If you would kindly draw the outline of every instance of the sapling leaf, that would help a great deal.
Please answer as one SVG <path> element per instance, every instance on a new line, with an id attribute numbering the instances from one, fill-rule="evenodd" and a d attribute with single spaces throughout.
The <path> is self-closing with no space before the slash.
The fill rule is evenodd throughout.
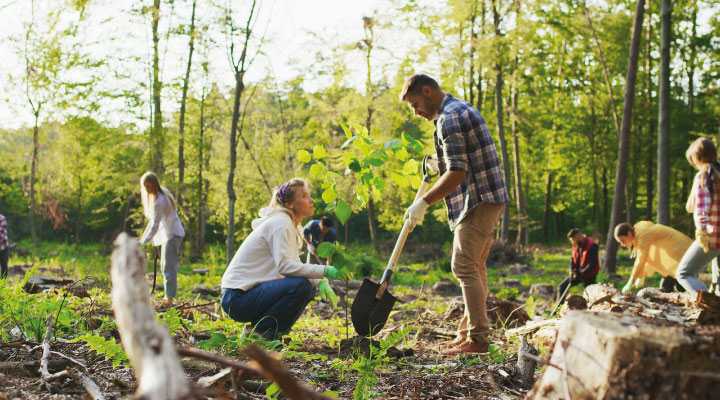
<path id="1" fill-rule="evenodd" d="M 317 250 L 319 256 L 324 258 L 332 256 L 335 252 L 335 245 L 329 242 L 323 242 L 318 245 Z"/>
<path id="2" fill-rule="evenodd" d="M 350 206 L 346 201 L 342 199 L 338 199 L 336 208 L 335 209 L 335 214 L 337 218 L 338 218 L 342 225 L 345 225 L 351 214 L 351 210 Z"/>
<path id="3" fill-rule="evenodd" d="M 313 164 L 310 169 L 310 174 L 314 177 L 316 177 L 322 173 L 324 168 L 323 168 L 322 164 Z"/>
<path id="4" fill-rule="evenodd" d="M 296 154 L 299 162 L 306 163 L 310 162 L 311 158 L 311 156 L 309 152 L 305 150 L 299 150 Z"/>
<path id="5" fill-rule="evenodd" d="M 337 198 L 337 192 L 336 192 L 334 187 L 330 186 L 332 187 L 327 188 L 322 194 L 322 198 L 325 203 L 330 203 L 334 202 Z"/>
<path id="6" fill-rule="evenodd" d="M 322 144 L 319 144 L 313 147 L 313 155 L 315 159 L 321 159 L 325 158 L 327 154 L 326 150 Z"/>

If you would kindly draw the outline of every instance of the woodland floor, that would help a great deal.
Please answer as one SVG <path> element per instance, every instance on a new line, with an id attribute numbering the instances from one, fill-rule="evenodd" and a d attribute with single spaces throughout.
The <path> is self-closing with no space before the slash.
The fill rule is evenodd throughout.
<path id="1" fill-rule="evenodd" d="M 374 337 L 376 348 L 391 346 L 387 352 L 377 350 L 368 358 L 368 344 L 350 345 L 355 334 L 343 303 L 334 311 L 327 303 L 313 301 L 291 332 L 280 342 L 266 342 L 243 332 L 243 326 L 232 321 L 219 310 L 216 297 L 190 293 L 170 308 L 155 297 L 159 318 L 168 325 L 179 347 L 198 348 L 230 358 L 248 361 L 239 351 L 245 343 L 255 342 L 275 354 L 299 381 L 319 392 L 329 392 L 341 399 L 362 398 L 407 399 L 521 399 L 530 387 L 521 383 L 516 366 L 517 339 L 507 339 L 504 334 L 506 329 L 522 325 L 531 318 L 537 320 L 545 319 L 553 304 L 551 299 L 529 295 L 529 284 L 510 291 L 501 282 L 502 268 L 489 272 L 493 292 L 517 301 L 491 296 L 488 302 L 493 344 L 488 354 L 479 355 L 443 356 L 439 351 L 439 345 L 451 339 L 463 310 L 461 294 L 452 290 L 443 294 L 424 285 L 396 285 L 390 290 L 399 298 L 394 311 L 382 332 Z M 28 320 L 44 321 L 47 315 L 57 314 L 57 328 L 52 336 L 49 372 L 53 373 L 71 367 L 83 372 L 95 381 L 106 398 L 122 398 L 134 392 L 136 384 L 131 368 L 121 363 L 122 357 L 113 353 L 119 346 L 96 344 L 94 351 L 85 340 L 69 342 L 82 334 L 111 341 L 120 339 L 113 321 L 107 284 L 85 281 L 74 286 L 86 289 L 69 291 L 53 290 L 39 294 L 27 294 L 19 289 L 21 277 L 16 275 L 4 286 L 3 311 L 14 315 L 0 316 L 4 329 L 0 346 L 0 399 L 45 399 L 90 398 L 81 385 L 67 377 L 48 382 L 41 380 L 38 371 L 42 354 L 41 343 L 44 330 L 28 325 Z M 277 396 L 267 382 L 244 382 L 227 379 L 214 384 L 204 398 L 224 398 L 259 399 Z M 531 271 L 519 277 L 522 283 L 542 282 L 555 284 L 565 275 L 565 254 L 548 253 L 529 262 Z M 222 368 L 204 360 L 182 359 L 190 382 L 219 373 Z M 220 274 L 210 272 L 210 278 L 196 278 L 192 284 L 216 287 Z M 63 275 L 63 267 L 43 266 L 42 275 Z M 406 273 L 424 267 L 422 263 L 409 267 Z M 24 302 L 32 305 L 23 309 L 13 306 Z M 55 304 L 54 308 L 40 306 L 45 303 Z M 9 329 L 13 325 L 21 327 L 21 331 Z M 542 358 L 548 349 L 540 348 Z M 349 289 L 352 299 L 356 290 Z M 536 376 L 543 371 L 539 365 Z"/>

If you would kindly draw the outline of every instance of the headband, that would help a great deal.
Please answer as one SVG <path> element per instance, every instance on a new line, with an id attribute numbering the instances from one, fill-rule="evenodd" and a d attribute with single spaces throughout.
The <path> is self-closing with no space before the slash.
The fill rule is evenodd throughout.
<path id="1" fill-rule="evenodd" d="M 289 185 L 289 182 L 286 182 L 279 187 L 277 191 L 277 196 L 278 200 L 282 203 L 284 203 L 284 198 L 286 190 Z"/>

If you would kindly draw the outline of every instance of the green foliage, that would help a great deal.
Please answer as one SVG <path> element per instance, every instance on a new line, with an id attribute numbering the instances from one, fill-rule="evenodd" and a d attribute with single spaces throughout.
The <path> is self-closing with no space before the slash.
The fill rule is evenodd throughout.
<path id="1" fill-rule="evenodd" d="M 487 361 L 492 364 L 502 364 L 505 360 L 505 356 L 502 352 L 501 349 L 493 344 L 491 344 L 488 349 L 488 352 L 486 358 Z"/>
<path id="2" fill-rule="evenodd" d="M 388 335 L 387 339 L 380 339 L 380 349 L 370 344 L 370 354 L 367 358 L 363 355 L 359 355 L 350 367 L 358 372 L 359 378 L 353 393 L 353 400 L 360 400 L 371 399 L 380 395 L 372 389 L 377 381 L 378 377 L 375 371 L 387 361 L 387 351 L 405 338 L 414 328 L 406 326 Z"/>
<path id="3" fill-rule="evenodd" d="M 180 311 L 174 308 L 171 308 L 166 311 L 158 314 L 157 315 L 158 320 L 166 324 L 170 333 L 174 336 L 177 332 L 182 330 L 191 322 L 182 318 Z"/>
<path id="4" fill-rule="evenodd" d="M 111 360 L 115 369 L 121 364 L 126 367 L 130 366 L 126 353 L 120 344 L 116 343 L 114 338 L 107 339 L 99 335 L 91 333 L 86 333 L 69 341 L 72 342 L 84 342 L 95 352 L 100 355 L 104 355 L 106 360 Z"/>

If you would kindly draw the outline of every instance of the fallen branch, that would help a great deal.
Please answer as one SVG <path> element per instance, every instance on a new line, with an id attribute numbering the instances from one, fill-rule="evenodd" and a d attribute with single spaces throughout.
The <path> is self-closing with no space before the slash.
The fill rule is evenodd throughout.
<path id="1" fill-rule="evenodd" d="M 255 360 L 261 365 L 262 369 L 258 369 L 245 363 L 229 359 L 210 353 L 195 349 L 187 348 L 178 348 L 178 354 L 182 356 L 196 358 L 212 362 L 224 366 L 234 368 L 252 376 L 276 382 L 280 388 L 288 398 L 301 400 L 306 399 L 331 400 L 331 398 L 318 393 L 307 387 L 297 383 L 281 362 L 272 358 L 263 350 L 254 344 L 249 344 L 244 348 L 243 352 L 247 355 Z"/>
<path id="2" fill-rule="evenodd" d="M 186 305 L 180 306 L 180 303 L 176 306 L 174 306 L 158 309 L 157 312 L 163 312 L 167 311 L 171 309 L 182 310 L 196 308 L 205 306 L 209 305 L 213 305 L 219 302 L 220 301 L 216 300 L 211 302 L 195 305 Z"/>
<path id="3" fill-rule="evenodd" d="M 249 365 L 249 364 L 233 360 L 220 356 L 202 351 L 197 349 L 178 347 L 177 351 L 180 356 L 189 357 L 209 361 L 226 367 L 230 367 L 241 371 L 255 377 L 263 378 L 267 378 L 266 374 L 263 371 Z"/>
<path id="4" fill-rule="evenodd" d="M 74 363 L 80 366 L 86 371 L 87 371 L 87 365 L 84 363 L 71 357 L 67 356 L 62 353 L 55 351 L 51 351 L 51 354 L 54 354 Z"/>
<path id="5" fill-rule="evenodd" d="M 122 232 L 114 242 L 115 246 L 111 259 L 112 298 L 116 321 L 122 344 L 132 365 L 138 384 L 135 397 L 147 400 L 172 400 L 186 398 L 191 392 L 172 339 L 166 327 L 158 323 L 155 310 L 144 278 L 147 265 L 147 259 L 137 240 Z"/>
<path id="6" fill-rule="evenodd" d="M 50 347 L 50 339 L 52 331 L 52 323 L 53 317 L 49 316 L 46 325 L 46 334 L 42 344 L 43 352 L 41 359 L 40 364 L 39 372 L 43 381 L 47 382 L 68 376 L 66 371 L 61 371 L 54 374 L 50 374 L 48 370 L 49 360 L 49 356 L 51 352 Z"/>
<path id="7" fill-rule="evenodd" d="M 302 400 L 307 399 L 332 400 L 332 398 L 318 393 L 307 387 L 301 384 L 297 383 L 288 370 L 283 366 L 281 362 L 273 358 L 259 347 L 253 344 L 249 344 L 243 349 L 243 353 L 250 357 L 259 363 L 270 378 L 275 381 L 286 396 L 291 399 Z"/>
<path id="8" fill-rule="evenodd" d="M 42 379 L 45 380 L 50 376 L 48 369 L 48 363 L 50 352 L 50 338 L 52 330 L 52 316 L 48 318 L 46 324 L 46 334 L 43 341 L 42 346 L 43 352 L 41 358 L 40 366 L 39 371 Z"/>
<path id="9" fill-rule="evenodd" d="M 505 337 L 511 337 L 517 335 L 525 335 L 533 332 L 543 327 L 548 326 L 556 326 L 560 323 L 560 319 L 547 319 L 549 320 L 527 322 L 524 326 L 507 330 L 505 332 Z"/>
<path id="10" fill-rule="evenodd" d="M 77 370 L 69 367 L 66 371 L 71 378 L 79 384 L 84 387 L 89 396 L 94 400 L 104 400 L 105 398 L 97 384 L 88 376 Z"/>

